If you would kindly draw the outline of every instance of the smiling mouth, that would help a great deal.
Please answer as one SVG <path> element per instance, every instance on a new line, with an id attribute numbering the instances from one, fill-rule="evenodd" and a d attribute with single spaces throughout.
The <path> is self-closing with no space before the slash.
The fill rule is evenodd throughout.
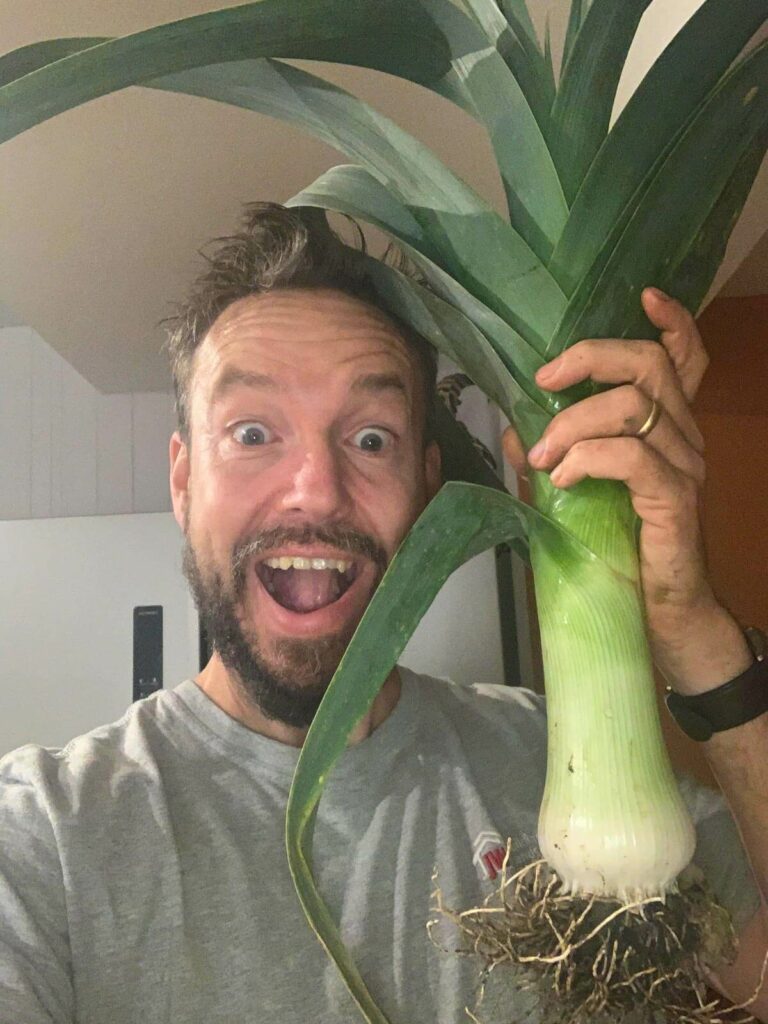
<path id="1" fill-rule="evenodd" d="M 278 557 L 261 560 L 255 567 L 258 578 L 273 600 L 287 610 L 301 614 L 308 614 L 337 602 L 351 586 L 359 573 L 356 563 L 341 559 Z"/>

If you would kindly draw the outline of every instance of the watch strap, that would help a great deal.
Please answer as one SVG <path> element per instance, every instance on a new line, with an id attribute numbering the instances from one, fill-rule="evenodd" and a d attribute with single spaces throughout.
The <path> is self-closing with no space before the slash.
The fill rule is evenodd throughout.
<path id="1" fill-rule="evenodd" d="M 768 643 L 765 634 L 751 626 L 744 633 L 755 660 L 747 670 L 733 679 L 710 691 L 695 695 L 681 695 L 667 687 L 666 699 L 667 707 L 679 725 L 687 735 L 698 741 L 708 740 L 714 733 L 728 730 L 744 724 L 768 711 Z"/>

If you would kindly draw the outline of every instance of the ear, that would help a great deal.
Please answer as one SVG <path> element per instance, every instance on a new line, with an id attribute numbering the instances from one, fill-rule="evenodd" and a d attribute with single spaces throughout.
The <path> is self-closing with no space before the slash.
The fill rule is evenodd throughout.
<path id="1" fill-rule="evenodd" d="M 190 471 L 189 452 L 178 431 L 171 436 L 169 448 L 170 468 L 170 486 L 174 515 L 183 532 L 186 527 L 188 505 L 189 501 L 188 488 Z"/>
<path id="2" fill-rule="evenodd" d="M 442 476 L 441 454 L 439 446 L 436 441 L 431 441 L 426 447 L 424 455 L 425 476 L 427 499 L 429 502 L 436 495 L 443 483 Z"/>

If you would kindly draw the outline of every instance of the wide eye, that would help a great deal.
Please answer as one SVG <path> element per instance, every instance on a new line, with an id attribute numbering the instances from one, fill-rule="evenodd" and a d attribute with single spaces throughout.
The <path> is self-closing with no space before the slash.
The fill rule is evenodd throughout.
<path id="1" fill-rule="evenodd" d="M 354 443 L 363 451 L 374 454 L 380 452 L 386 448 L 391 440 L 390 432 L 382 428 L 367 427 L 357 432 L 354 436 Z"/>
<path id="2" fill-rule="evenodd" d="M 254 447 L 266 444 L 272 439 L 272 432 L 264 425 L 257 422 L 246 422 L 237 425 L 233 430 L 233 434 L 236 440 L 245 447 Z"/>

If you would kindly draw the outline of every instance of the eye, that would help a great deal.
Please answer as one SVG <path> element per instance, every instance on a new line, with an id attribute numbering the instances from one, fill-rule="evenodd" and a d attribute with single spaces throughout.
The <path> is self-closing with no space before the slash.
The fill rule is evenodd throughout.
<path id="1" fill-rule="evenodd" d="M 380 452 L 387 447 L 391 440 L 390 432 L 382 428 L 367 427 L 355 433 L 353 441 L 363 451 L 374 454 Z"/>
<path id="2" fill-rule="evenodd" d="M 245 447 L 254 447 L 261 446 L 268 443 L 272 438 L 272 432 L 264 425 L 257 422 L 246 422 L 237 425 L 233 430 L 233 435 L 237 441 Z"/>

